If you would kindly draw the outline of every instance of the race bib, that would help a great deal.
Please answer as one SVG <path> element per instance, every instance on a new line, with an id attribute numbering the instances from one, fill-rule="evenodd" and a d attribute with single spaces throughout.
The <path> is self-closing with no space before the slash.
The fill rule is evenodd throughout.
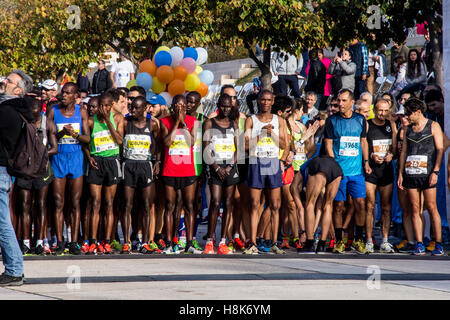
<path id="1" fill-rule="evenodd" d="M 427 163 L 428 157 L 425 155 L 411 155 L 407 157 L 405 166 L 405 170 L 406 174 L 411 175 L 426 175 L 427 173 Z"/>
<path id="2" fill-rule="evenodd" d="M 300 141 L 296 141 L 294 147 L 295 145 L 295 154 L 293 158 L 296 161 L 306 161 L 307 159 L 305 152 L 305 147 L 304 143 L 300 143 Z"/>
<path id="3" fill-rule="evenodd" d="M 129 157 L 133 155 L 138 155 L 147 156 L 149 155 L 149 151 L 151 144 L 151 137 L 147 135 L 138 135 L 131 134 L 127 135 L 127 137 L 128 141 L 127 142 L 128 151 L 127 149 L 127 156 Z"/>
<path id="4" fill-rule="evenodd" d="M 392 139 L 382 139 L 380 140 L 373 140 L 373 153 L 378 156 L 384 158 L 388 152 L 390 152 L 392 148 Z"/>
<path id="5" fill-rule="evenodd" d="M 218 160 L 228 160 L 232 159 L 236 150 L 234 143 L 234 139 L 231 135 L 224 138 L 219 138 L 213 137 L 214 149 L 215 158 Z"/>
<path id="6" fill-rule="evenodd" d="M 75 133 L 80 134 L 80 123 L 57 123 L 56 125 L 57 129 L 57 132 L 59 132 L 63 130 L 63 127 L 70 124 L 73 128 L 75 132 Z M 59 141 L 58 143 L 61 144 L 80 144 L 80 142 L 76 139 L 70 136 L 66 135 L 64 135 Z"/>
<path id="7" fill-rule="evenodd" d="M 118 147 L 117 143 L 114 140 L 109 130 L 103 130 L 95 133 L 94 134 L 94 142 L 95 150 L 96 152 L 100 152 L 117 149 Z"/>
<path id="8" fill-rule="evenodd" d="M 360 142 L 360 138 L 358 137 L 348 136 L 344 136 L 340 138 L 340 143 L 339 154 L 340 156 L 355 157 L 359 155 Z"/>
<path id="9" fill-rule="evenodd" d="M 198 135 L 197 137 L 194 144 L 193 148 L 193 152 L 201 152 L 201 146 L 202 142 L 201 133 L 199 137 Z"/>
<path id="10" fill-rule="evenodd" d="M 185 136 L 181 134 L 182 135 L 176 135 L 174 140 L 169 148 L 169 154 L 170 156 L 175 155 L 179 155 L 186 156 L 190 155 L 190 148 L 186 142 L 185 137 Z"/>
<path id="11" fill-rule="evenodd" d="M 259 137 L 258 140 L 255 150 L 256 157 L 261 158 L 278 158 L 278 148 L 274 143 L 271 137 Z"/>

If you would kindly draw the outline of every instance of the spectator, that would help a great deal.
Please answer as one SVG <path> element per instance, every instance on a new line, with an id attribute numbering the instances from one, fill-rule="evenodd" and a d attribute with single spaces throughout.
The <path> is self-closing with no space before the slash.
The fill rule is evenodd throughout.
<path id="1" fill-rule="evenodd" d="M 55 80 L 50 79 L 48 79 L 43 82 L 41 86 L 42 90 L 42 100 L 44 104 L 43 105 L 42 112 L 46 114 L 47 108 L 47 106 L 49 103 L 57 100 L 58 90 L 58 85 Z"/>
<path id="2" fill-rule="evenodd" d="M 282 50 L 279 52 L 275 52 L 275 53 L 271 62 L 271 67 L 274 71 L 274 75 L 278 77 L 279 92 L 283 95 L 287 95 L 287 86 L 289 85 L 292 91 L 292 95 L 296 98 L 300 98 L 301 96 L 297 77 L 300 73 L 302 68 L 303 62 L 302 58 L 297 57 L 286 52 Z"/>
<path id="3" fill-rule="evenodd" d="M 405 41 L 400 45 L 394 41 L 393 46 L 391 49 L 391 74 L 395 75 L 397 72 L 397 70 L 394 65 L 395 59 L 400 56 L 404 58 L 406 62 L 408 58 L 409 49 L 406 45 L 406 41 Z"/>
<path id="4" fill-rule="evenodd" d="M 308 107 L 307 116 L 307 117 L 311 120 L 318 115 L 319 111 L 315 106 L 317 101 L 317 96 L 315 92 L 311 91 L 306 93 L 306 100 L 305 98 Z"/>
<path id="5" fill-rule="evenodd" d="M 332 90 L 331 79 L 333 76 L 327 72 L 327 73 L 326 74 L 326 80 L 324 88 L 324 97 L 321 101 L 320 105 L 318 107 L 319 110 L 325 110 L 326 108 L 326 102 L 331 94 Z M 325 57 L 322 49 L 318 49 L 318 56 L 319 60 L 323 63 L 327 71 L 331 63 L 331 61 L 329 58 Z M 309 74 L 310 63 L 309 60 L 307 66 L 306 70 L 306 74 Z"/>
<path id="6" fill-rule="evenodd" d="M 444 97 L 441 91 L 435 89 L 431 89 L 433 90 L 428 91 L 424 99 L 427 106 L 427 110 L 426 115 L 427 118 L 432 120 L 438 122 L 442 130 L 444 129 Z"/>
<path id="7" fill-rule="evenodd" d="M 95 94 L 100 94 L 104 92 L 113 87 L 112 78 L 109 71 L 105 69 L 105 62 L 104 60 L 100 60 L 98 64 L 98 69 L 94 74 L 92 84 L 92 93 Z"/>
<path id="8" fill-rule="evenodd" d="M 324 64 L 319 60 L 318 53 L 318 49 L 314 49 L 309 52 L 310 65 L 310 69 L 309 69 L 307 82 L 305 88 L 305 92 L 315 92 L 317 99 L 315 106 L 316 109 L 318 109 L 324 96 L 324 89 L 326 81 L 326 69 Z"/>
<path id="9" fill-rule="evenodd" d="M 425 64 L 420 60 L 419 53 L 417 49 L 411 49 L 408 56 L 408 60 L 406 69 L 407 69 L 406 75 L 405 79 L 408 85 L 402 90 L 422 91 L 425 87 L 427 83 L 427 72 Z"/>
<path id="10" fill-rule="evenodd" d="M 255 114 L 254 105 L 253 101 L 256 101 L 259 97 L 260 93 L 262 89 L 262 84 L 261 80 L 257 77 L 256 76 L 253 80 L 253 92 L 247 95 L 246 100 L 247 105 L 249 109 L 250 114 Z"/>
<path id="11" fill-rule="evenodd" d="M 342 49 L 340 53 L 336 55 L 328 70 L 328 73 L 335 76 L 331 79 L 332 87 L 332 92 L 333 96 L 336 96 L 340 89 L 347 89 L 353 92 L 355 87 L 355 78 L 356 64 L 351 61 L 351 55 L 349 49 Z"/>
<path id="12" fill-rule="evenodd" d="M 126 87 L 127 83 L 131 80 L 135 79 L 135 71 L 132 62 L 127 59 L 121 52 L 119 56 L 119 61 L 112 66 L 110 75 L 114 88 Z"/>
<path id="13" fill-rule="evenodd" d="M 366 91 L 366 81 L 368 76 L 370 76 L 368 66 L 368 51 L 366 45 L 359 41 L 355 37 L 350 43 L 349 50 L 351 54 L 352 60 L 356 65 L 355 76 L 355 83 L 354 96 L 359 97 L 362 92 Z"/>
<path id="14" fill-rule="evenodd" d="M 392 95 L 398 97 L 399 93 L 405 88 L 407 84 L 406 79 L 406 69 L 407 67 L 406 60 L 403 56 L 399 56 L 394 59 L 394 64 L 395 76 L 396 74 L 395 80 L 390 91 Z"/>
<path id="15" fill-rule="evenodd" d="M 11 189 L 11 178 L 8 173 L 6 167 L 8 163 L 7 160 L 13 153 L 22 131 L 23 121 L 19 114 L 20 114 L 29 121 L 33 121 L 33 117 L 30 106 L 24 102 L 23 96 L 32 90 L 33 80 L 21 70 L 13 70 L 3 81 L 3 87 L 0 98 L 1 103 L 0 110 L 0 244 L 5 271 L 0 277 L 0 286 L 19 286 L 23 284 L 23 258 L 11 221 L 9 203 L 9 193 Z"/>
<path id="16" fill-rule="evenodd" d="M 90 82 L 88 76 L 84 73 L 83 72 L 79 72 L 77 75 L 77 79 L 76 82 L 77 86 L 81 93 L 81 91 L 84 91 L 89 92 L 90 88 Z"/>

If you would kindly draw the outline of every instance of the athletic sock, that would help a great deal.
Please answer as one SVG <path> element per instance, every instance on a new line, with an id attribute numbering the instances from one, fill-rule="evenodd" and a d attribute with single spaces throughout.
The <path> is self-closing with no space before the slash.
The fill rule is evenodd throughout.
<path id="1" fill-rule="evenodd" d="M 36 242 L 36 246 L 40 246 L 39 245 L 43 246 L 43 240 L 37 240 Z"/>
<path id="2" fill-rule="evenodd" d="M 414 241 L 408 241 L 408 243 L 414 245 Z"/>
<path id="3" fill-rule="evenodd" d="M 213 242 L 213 238 L 207 238 L 207 242 Z"/>
<path id="4" fill-rule="evenodd" d="M 140 243 L 142 243 L 143 236 L 140 232 L 139 234 L 138 232 L 137 237 Z"/>
<path id="5" fill-rule="evenodd" d="M 388 238 L 383 238 L 382 243 L 388 243 Z"/>
<path id="6" fill-rule="evenodd" d="M 221 238 L 221 240 L 219 244 L 220 246 L 223 242 L 224 245 L 226 242 L 226 238 Z"/>
<path id="7" fill-rule="evenodd" d="M 366 243 L 371 244 L 373 244 L 373 242 L 372 238 L 367 238 L 366 241 Z"/>
<path id="8" fill-rule="evenodd" d="M 342 240 L 342 233 L 343 229 L 341 228 L 335 228 L 335 234 L 336 242 L 338 242 Z"/>
<path id="9" fill-rule="evenodd" d="M 29 250 L 30 248 L 30 240 L 29 239 L 25 239 L 24 241 L 23 239 L 23 243 Z"/>
<path id="10" fill-rule="evenodd" d="M 358 240 L 362 240 L 363 238 L 363 236 L 364 226 L 356 226 L 355 238 L 358 242 Z"/>
<path id="11" fill-rule="evenodd" d="M 320 240 L 319 239 L 318 246 L 325 246 L 326 242 L 326 240 Z"/>
<path id="12" fill-rule="evenodd" d="M 240 238 L 239 234 L 238 233 L 233 235 L 235 236 L 233 237 L 234 239 L 239 238 Z"/>

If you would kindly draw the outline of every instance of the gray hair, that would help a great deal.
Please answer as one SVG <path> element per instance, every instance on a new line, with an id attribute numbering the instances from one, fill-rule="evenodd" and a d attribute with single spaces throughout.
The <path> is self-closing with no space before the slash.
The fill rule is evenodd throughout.
<path id="1" fill-rule="evenodd" d="M 357 100 L 354 105 L 354 111 L 360 111 L 364 106 L 365 103 L 367 107 L 371 105 L 366 102 L 367 101 L 361 100 Z"/>
<path id="2" fill-rule="evenodd" d="M 373 96 L 370 92 L 367 91 L 360 94 L 360 99 L 363 97 L 368 95 L 369 96 L 370 96 L 372 104 L 373 102 L 374 97 Z"/>
<path id="3" fill-rule="evenodd" d="M 11 71 L 10 74 L 16 74 L 20 76 L 22 78 L 21 79 L 18 83 L 18 87 L 22 89 L 22 93 L 20 96 L 22 97 L 31 91 L 33 87 L 33 82 L 32 78 L 23 71 L 19 69 L 15 69 Z"/>
<path id="4" fill-rule="evenodd" d="M 314 96 L 317 101 L 317 94 L 315 92 L 311 91 L 310 91 L 306 93 L 305 97 L 310 96 Z"/>

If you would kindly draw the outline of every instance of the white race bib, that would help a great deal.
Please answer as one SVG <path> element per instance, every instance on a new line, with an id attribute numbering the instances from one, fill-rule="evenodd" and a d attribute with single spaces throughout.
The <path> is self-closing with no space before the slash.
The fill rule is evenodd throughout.
<path id="1" fill-rule="evenodd" d="M 186 142 L 185 137 L 185 136 L 181 134 L 179 136 L 177 133 L 174 140 L 169 148 L 169 154 L 170 156 L 175 155 L 179 155 L 186 156 L 190 155 L 190 148 Z"/>
<path id="2" fill-rule="evenodd" d="M 360 137 L 348 136 L 343 136 L 340 138 L 340 142 L 339 155 L 342 156 L 355 157 L 359 155 L 360 141 Z"/>
<path id="3" fill-rule="evenodd" d="M 405 165 L 405 170 L 406 174 L 411 175 L 426 175 L 427 173 L 427 163 L 428 157 L 425 155 L 411 155 L 407 157 Z"/>
<path id="4" fill-rule="evenodd" d="M 236 150 L 234 142 L 234 137 L 228 134 L 226 138 L 218 138 L 214 136 L 213 135 L 212 141 L 214 144 L 214 152 L 216 160 L 228 160 L 232 159 Z"/>
<path id="5" fill-rule="evenodd" d="M 261 158 L 278 158 L 278 152 L 279 154 L 278 148 L 273 141 L 271 137 L 259 137 L 258 140 L 257 145 L 255 149 L 255 153 L 256 157 Z"/>
<path id="6" fill-rule="evenodd" d="M 390 152 L 392 148 L 392 139 L 383 139 L 379 140 L 373 140 L 373 153 L 378 156 L 382 158 L 384 158 L 388 152 Z"/>
<path id="7" fill-rule="evenodd" d="M 148 157 L 150 151 L 151 141 L 151 137 L 147 135 L 128 134 L 127 137 L 127 151 L 126 158 L 130 158 L 134 155 L 144 156 Z"/>
<path id="8" fill-rule="evenodd" d="M 117 149 L 118 147 L 117 143 L 114 140 L 109 130 L 103 130 L 95 133 L 94 134 L 94 142 L 95 150 L 96 152 L 100 152 Z"/>

